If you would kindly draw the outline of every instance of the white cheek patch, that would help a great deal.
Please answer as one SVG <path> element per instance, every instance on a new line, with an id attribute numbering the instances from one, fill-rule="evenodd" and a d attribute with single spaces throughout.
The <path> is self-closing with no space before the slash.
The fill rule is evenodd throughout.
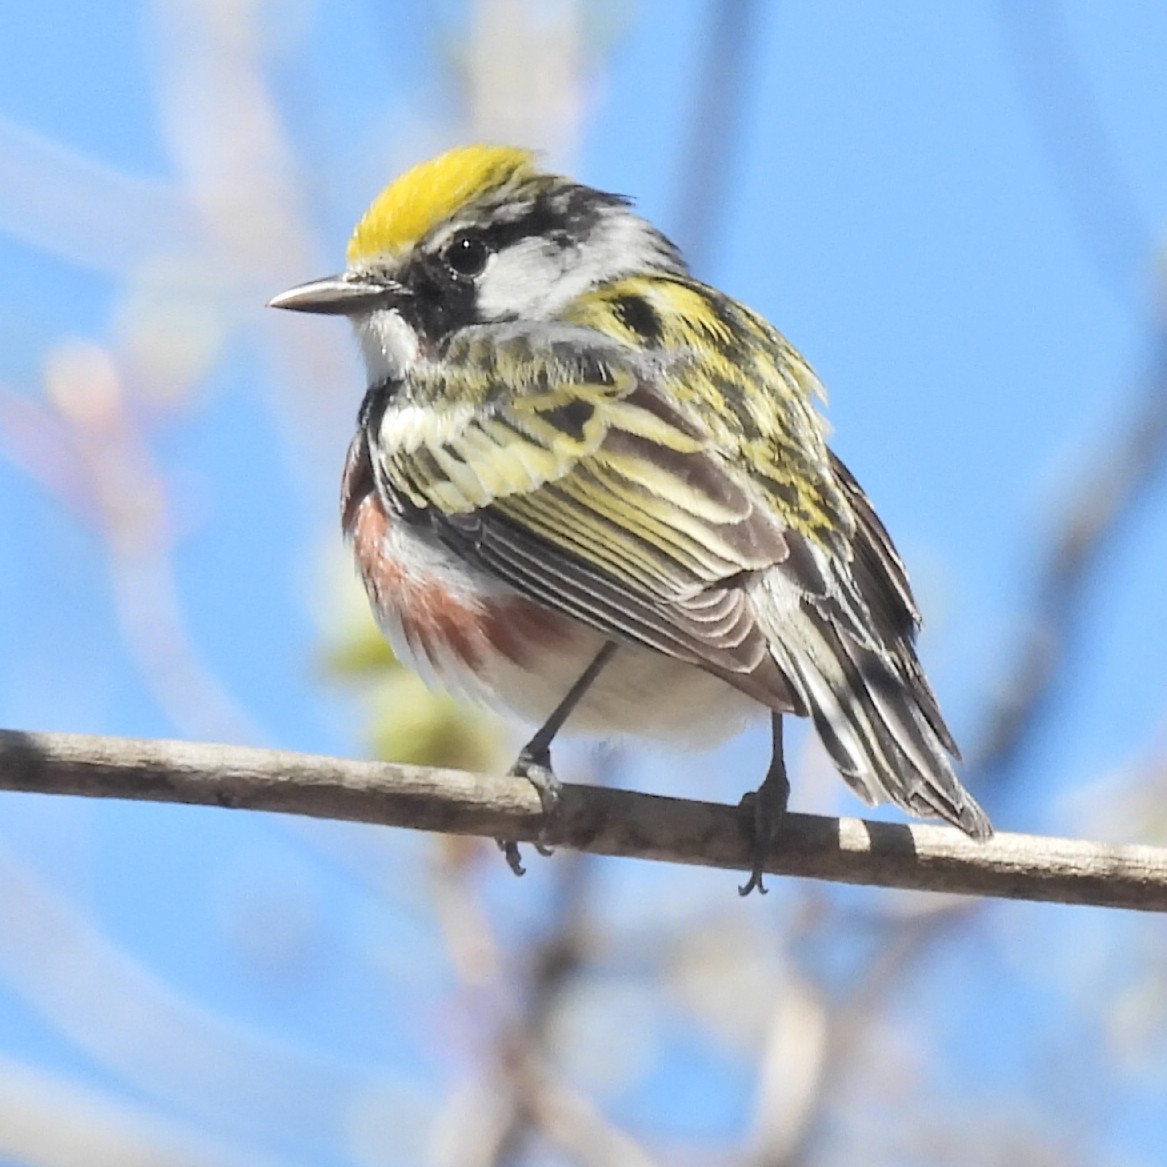
<path id="1" fill-rule="evenodd" d="M 418 361 L 419 347 L 417 334 L 396 310 L 382 309 L 352 319 L 371 381 L 376 382 L 401 379 L 409 368 Z"/>
<path id="2" fill-rule="evenodd" d="M 593 229 L 584 245 L 562 248 L 554 242 L 534 237 L 523 240 L 495 254 L 478 282 L 478 303 L 482 319 L 548 319 L 558 315 L 567 304 L 596 286 L 639 271 L 681 271 L 674 257 L 662 245 L 661 239 L 645 221 L 621 209 L 606 215 Z"/>
<path id="3" fill-rule="evenodd" d="M 559 285 L 563 282 L 565 266 L 571 260 L 571 252 L 565 252 L 541 239 L 531 237 L 511 246 L 493 256 L 478 283 L 478 304 L 481 316 L 486 319 L 516 316 L 523 318 L 539 318 L 549 315 L 548 300 L 554 296 L 561 303 Z"/>

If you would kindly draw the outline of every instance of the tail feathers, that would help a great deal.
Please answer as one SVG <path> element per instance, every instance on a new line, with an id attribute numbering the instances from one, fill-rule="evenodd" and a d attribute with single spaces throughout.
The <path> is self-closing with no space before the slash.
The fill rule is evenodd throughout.
<path id="1" fill-rule="evenodd" d="M 915 815 L 942 818 L 976 839 L 985 840 L 994 833 L 987 816 L 957 778 L 950 760 L 951 740 L 933 700 L 914 658 L 904 664 L 874 648 L 859 644 L 805 600 L 794 618 L 783 621 L 782 635 L 770 637 L 775 658 L 810 712 L 820 737 L 843 777 L 868 804 L 889 801 Z"/>

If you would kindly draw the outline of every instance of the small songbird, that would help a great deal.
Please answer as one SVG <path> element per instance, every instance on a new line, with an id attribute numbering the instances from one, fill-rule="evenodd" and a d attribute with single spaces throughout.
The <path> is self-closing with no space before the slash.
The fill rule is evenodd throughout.
<path id="1" fill-rule="evenodd" d="M 957 750 L 915 652 L 918 615 L 901 560 L 861 487 L 829 448 L 814 400 L 823 390 L 807 362 L 768 322 L 736 300 L 692 277 L 674 245 L 619 197 L 540 170 L 527 150 L 479 145 L 451 150 L 408 171 L 380 193 L 353 231 L 345 273 L 293 288 L 270 301 L 274 307 L 347 316 L 355 327 L 368 370 L 368 385 L 343 473 L 341 521 L 377 619 L 396 653 L 427 679 L 540 726 L 513 769 L 533 781 L 551 818 L 558 793 L 549 747 L 558 730 L 641 735 L 676 743 L 713 743 L 767 711 L 773 726 L 773 759 L 754 800 L 754 863 L 743 893 L 760 886 L 766 854 L 790 793 L 782 754 L 782 714 L 809 716 L 844 780 L 868 803 L 891 802 L 914 814 L 945 819 L 978 840 L 990 837 L 992 826 L 951 768 Z M 507 858 L 520 871 L 516 845 L 506 842 Z"/>

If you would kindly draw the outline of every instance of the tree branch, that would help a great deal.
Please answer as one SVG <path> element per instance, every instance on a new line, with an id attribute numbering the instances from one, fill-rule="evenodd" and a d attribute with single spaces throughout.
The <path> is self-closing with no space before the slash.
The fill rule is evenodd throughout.
<path id="1" fill-rule="evenodd" d="M 450 833 L 534 840 L 542 824 L 538 797 L 525 779 L 204 743 L 0 731 L 0 789 L 254 809 Z M 793 814 L 787 816 L 767 868 L 771 873 L 879 886 L 1167 912 L 1167 849 L 1136 845 L 1112 846 L 1080 840 L 1005 834 L 979 845 L 951 828 Z M 746 870 L 749 866 L 748 817 L 732 806 L 594 787 L 566 785 L 551 841 L 593 853 Z"/>

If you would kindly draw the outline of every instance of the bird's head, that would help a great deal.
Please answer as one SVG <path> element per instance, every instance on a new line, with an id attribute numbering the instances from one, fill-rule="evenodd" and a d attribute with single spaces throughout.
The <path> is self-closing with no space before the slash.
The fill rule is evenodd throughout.
<path id="1" fill-rule="evenodd" d="M 670 241 L 632 211 L 628 200 L 537 169 L 532 153 L 516 148 L 477 145 L 457 148 L 417 165 L 395 180 L 375 199 L 357 225 L 348 246 L 344 273 L 295 287 L 271 299 L 271 306 L 300 311 L 344 315 L 353 320 L 374 377 L 400 377 L 419 356 L 459 329 L 473 324 L 554 319 L 576 298 L 597 287 L 635 273 L 683 272 L 683 263 Z"/>

